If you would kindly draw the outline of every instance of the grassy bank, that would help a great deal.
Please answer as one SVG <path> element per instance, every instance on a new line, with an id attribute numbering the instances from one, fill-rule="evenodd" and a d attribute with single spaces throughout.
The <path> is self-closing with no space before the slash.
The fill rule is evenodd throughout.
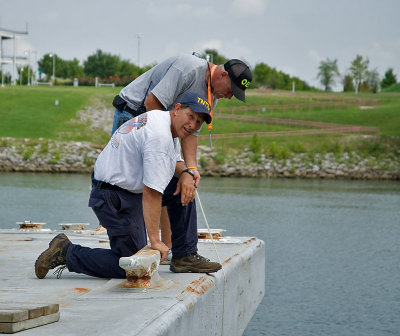
<path id="1" fill-rule="evenodd" d="M 54 87 L 32 86 L 30 87 L 8 87 L 0 89 L 0 114 L 1 118 L 0 129 L 0 137 L 27 138 L 43 138 L 55 140 L 72 141 L 87 141 L 102 144 L 107 141 L 107 137 L 89 128 L 87 122 L 81 122 L 78 116 L 78 111 L 82 110 L 86 106 L 99 103 L 111 105 L 112 98 L 118 90 L 112 88 L 74 87 Z"/>
<path id="2" fill-rule="evenodd" d="M 248 90 L 246 105 L 236 99 L 219 101 L 218 108 L 242 107 L 234 115 L 246 115 L 260 117 L 259 122 L 247 122 L 214 118 L 212 134 L 252 132 L 288 131 L 299 128 L 286 125 L 274 125 L 263 122 L 263 117 L 274 118 L 285 118 L 351 125 L 379 127 L 380 137 L 376 138 L 337 134 L 323 135 L 311 135 L 287 137 L 261 137 L 242 139 L 213 139 L 214 150 L 220 152 L 220 156 L 231 151 L 251 148 L 255 153 L 284 158 L 297 153 L 320 153 L 331 152 L 337 154 L 354 151 L 369 155 L 379 156 L 382 152 L 399 154 L 400 120 L 400 93 L 384 93 L 373 95 L 361 95 L 330 93 L 296 93 L 273 91 Z M 41 138 L 60 141 L 87 141 L 103 147 L 110 137 L 106 131 L 89 127 L 90 122 L 81 120 L 80 114 L 85 113 L 85 107 L 90 106 L 94 108 L 112 108 L 111 103 L 114 95 L 119 92 L 121 88 L 67 87 L 30 87 L 12 87 L 0 88 L 0 137 L 23 138 L 37 139 Z M 267 109 L 265 113 L 260 112 L 260 106 L 277 107 Z M 203 127 L 201 134 L 208 134 L 208 127 Z M 208 140 L 201 140 L 200 145 L 208 146 Z M 361 109 L 360 104 L 370 104 L 369 108 Z M 324 102 L 324 108 L 317 105 Z"/>

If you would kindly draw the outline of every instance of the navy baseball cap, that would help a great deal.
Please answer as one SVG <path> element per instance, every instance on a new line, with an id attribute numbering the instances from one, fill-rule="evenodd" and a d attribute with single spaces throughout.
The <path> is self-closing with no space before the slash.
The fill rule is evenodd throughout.
<path id="1" fill-rule="evenodd" d="M 200 95 L 190 92 L 186 94 L 185 94 L 179 103 L 188 105 L 191 109 L 193 112 L 206 114 L 205 115 L 205 119 L 204 120 L 207 124 L 211 124 L 212 118 L 210 114 L 211 108 L 211 107 L 209 103 L 206 98 L 205 98 Z"/>
<path id="2" fill-rule="evenodd" d="M 236 59 L 232 59 L 227 62 L 224 65 L 225 70 L 227 71 L 231 80 L 231 84 L 232 91 L 235 97 L 241 101 L 245 102 L 245 90 L 249 86 L 252 79 L 252 72 L 246 64 L 240 60 Z"/>

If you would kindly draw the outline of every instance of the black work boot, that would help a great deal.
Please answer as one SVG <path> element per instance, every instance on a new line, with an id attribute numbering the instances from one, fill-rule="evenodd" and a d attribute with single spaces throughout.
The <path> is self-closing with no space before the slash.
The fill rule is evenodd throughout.
<path id="1" fill-rule="evenodd" d="M 170 271 L 177 273 L 185 273 L 189 272 L 198 273 L 210 273 L 215 272 L 221 269 L 221 264 L 214 262 L 210 262 L 210 260 L 204 257 L 203 257 L 196 253 L 192 253 L 182 257 L 174 257 L 173 255 L 170 266 Z"/>
<path id="2" fill-rule="evenodd" d="M 46 275 L 50 269 L 53 269 L 58 266 L 66 266 L 66 256 L 68 248 L 71 243 L 67 236 L 62 233 L 56 236 L 49 244 L 49 248 L 42 253 L 38 258 L 35 263 L 35 271 L 36 275 L 39 279 L 43 279 Z M 59 278 L 61 275 L 62 269 L 57 276 Z M 61 268 L 64 269 L 65 267 Z"/>

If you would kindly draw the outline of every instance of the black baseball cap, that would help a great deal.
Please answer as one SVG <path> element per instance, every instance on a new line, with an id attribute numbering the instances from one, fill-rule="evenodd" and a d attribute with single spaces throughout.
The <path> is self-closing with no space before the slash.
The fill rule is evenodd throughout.
<path id="1" fill-rule="evenodd" d="M 205 114 L 205 118 L 204 120 L 207 124 L 211 124 L 212 118 L 210 114 L 211 107 L 207 99 L 195 93 L 189 92 L 190 93 L 186 93 L 180 101 L 181 104 L 185 104 L 189 106 L 192 111 L 197 113 L 201 113 Z"/>
<path id="2" fill-rule="evenodd" d="M 231 80 L 232 85 L 232 91 L 235 97 L 241 101 L 245 102 L 245 91 L 248 86 L 252 80 L 252 75 L 251 71 L 247 65 L 243 61 L 236 59 L 232 59 L 227 62 L 224 65 L 225 70 L 227 71 Z"/>

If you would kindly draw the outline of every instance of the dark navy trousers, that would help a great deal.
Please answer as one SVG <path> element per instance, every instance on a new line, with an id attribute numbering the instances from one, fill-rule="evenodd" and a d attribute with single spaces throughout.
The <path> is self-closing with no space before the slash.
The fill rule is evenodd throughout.
<path id="1" fill-rule="evenodd" d="M 122 189 L 117 190 L 103 189 L 92 186 L 89 202 L 101 225 L 107 229 L 111 249 L 93 248 L 71 244 L 67 253 L 67 266 L 69 271 L 104 278 L 125 278 L 127 273 L 119 266 L 119 258 L 131 256 L 148 244 L 142 208 L 142 194 L 134 194 Z M 179 179 L 173 177 L 163 194 L 162 205 L 166 206 L 171 225 L 172 237 L 172 254 L 177 257 L 197 252 L 197 219 L 196 206 L 194 201 L 185 206 L 181 206 L 180 195 L 173 196 Z"/>

